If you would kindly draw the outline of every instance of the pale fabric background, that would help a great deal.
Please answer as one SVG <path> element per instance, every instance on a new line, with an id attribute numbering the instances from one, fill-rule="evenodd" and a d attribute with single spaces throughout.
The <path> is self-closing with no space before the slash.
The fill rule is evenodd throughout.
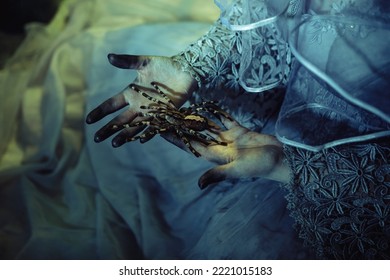
<path id="1" fill-rule="evenodd" d="M 212 1 L 194 0 L 125 1 L 121 0 L 64 1 L 55 17 L 49 25 L 32 24 L 28 26 L 28 36 L 0 75 L 0 257 L 28 259 L 96 259 L 149 258 L 153 259 L 198 258 L 264 259 L 309 257 L 298 242 L 286 209 L 283 190 L 273 182 L 257 180 L 226 182 L 208 190 L 199 191 L 196 180 L 212 165 L 176 148 L 157 137 L 146 144 L 132 143 L 115 150 L 108 141 L 99 144 L 93 143 L 93 134 L 105 121 L 89 126 L 85 125 L 84 119 L 87 112 L 109 97 L 118 92 L 134 79 L 135 73 L 114 68 L 107 61 L 106 55 L 110 52 L 139 54 L 174 55 L 206 32 L 219 13 Z"/>

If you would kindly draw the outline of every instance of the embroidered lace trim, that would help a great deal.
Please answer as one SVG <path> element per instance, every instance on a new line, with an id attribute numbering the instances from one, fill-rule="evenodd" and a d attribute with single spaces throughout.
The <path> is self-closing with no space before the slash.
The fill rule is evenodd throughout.
<path id="1" fill-rule="evenodd" d="M 306 244 L 313 247 L 320 258 L 341 259 L 390 259 L 390 165 L 388 161 L 390 157 L 389 138 L 374 143 L 347 145 L 327 149 L 317 153 L 286 146 L 285 152 L 293 173 L 293 182 L 287 186 L 289 193 L 287 197 L 289 202 L 288 206 L 299 227 L 300 236 Z"/>
<path id="2" fill-rule="evenodd" d="M 257 88 L 262 88 L 261 92 L 282 85 L 286 85 L 287 81 L 287 77 L 290 71 L 291 57 L 287 44 L 280 39 L 277 29 L 274 25 L 269 25 L 244 32 L 229 30 L 218 21 L 212 27 L 207 34 L 191 45 L 184 51 L 172 58 L 179 63 L 184 71 L 189 72 L 198 83 L 199 89 L 206 90 L 220 88 L 226 88 L 237 92 L 241 90 L 243 86 L 247 90 L 252 87 Z M 251 64 L 249 73 L 243 69 L 243 45 L 250 40 L 255 47 L 253 56 L 248 57 L 247 63 Z"/>

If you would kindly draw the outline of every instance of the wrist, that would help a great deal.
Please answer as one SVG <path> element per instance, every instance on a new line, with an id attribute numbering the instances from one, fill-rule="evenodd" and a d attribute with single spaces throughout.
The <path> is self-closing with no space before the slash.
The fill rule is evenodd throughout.
<path id="1" fill-rule="evenodd" d="M 261 177 L 276 181 L 283 183 L 290 183 L 292 176 L 291 178 L 292 171 L 285 153 L 284 146 L 275 136 L 267 135 L 262 134 L 260 138 L 260 145 L 262 145 L 261 159 L 261 163 L 256 166 L 260 166 L 260 171 Z"/>
<path id="2" fill-rule="evenodd" d="M 267 171 L 263 173 L 261 177 L 277 181 L 283 183 L 289 183 L 291 180 L 291 174 L 292 174 L 290 166 L 286 157 L 283 150 L 283 146 L 276 146 L 272 145 L 267 147 L 267 154 L 264 159 L 269 162 L 270 167 Z"/>
<path id="3" fill-rule="evenodd" d="M 192 80 L 194 82 L 192 82 L 194 90 L 192 91 L 198 90 L 202 85 L 202 80 L 200 76 L 186 59 L 184 55 L 184 53 L 182 53 L 172 57 L 172 60 L 181 71 L 188 74 Z"/>
<path id="4" fill-rule="evenodd" d="M 291 169 L 287 160 L 288 159 L 283 158 L 279 163 L 275 165 L 274 169 L 268 174 L 267 178 L 273 180 L 283 183 L 289 183 L 291 180 L 292 175 L 291 174 Z"/>

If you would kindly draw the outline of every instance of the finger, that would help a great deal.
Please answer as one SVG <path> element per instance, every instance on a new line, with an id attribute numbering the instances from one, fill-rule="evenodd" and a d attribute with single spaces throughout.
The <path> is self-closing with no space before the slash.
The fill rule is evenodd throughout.
<path id="1" fill-rule="evenodd" d="M 164 139 L 178 147 L 183 150 L 189 153 L 193 154 L 195 152 L 192 152 L 189 148 L 188 144 L 182 139 L 177 135 L 173 133 L 169 133 L 165 132 L 160 134 Z M 207 153 L 207 147 L 196 141 L 189 141 L 189 143 L 194 150 L 201 155 L 203 155 Z"/>
<path id="2" fill-rule="evenodd" d="M 184 143 L 182 143 L 178 137 L 172 133 L 165 132 L 160 134 L 162 138 L 163 138 L 174 145 L 180 148 L 181 149 L 185 150 L 185 146 Z"/>
<path id="3" fill-rule="evenodd" d="M 96 132 L 94 137 L 94 141 L 98 143 L 99 142 L 103 141 L 112 135 L 121 130 L 124 129 L 124 128 L 126 124 L 130 124 L 137 116 L 137 114 L 131 111 L 127 110 L 116 117 Z"/>
<path id="4" fill-rule="evenodd" d="M 141 69 L 147 65 L 150 59 L 149 57 L 145 56 L 130 55 L 124 54 L 114 54 L 110 53 L 112 54 L 108 54 L 108 59 L 111 64 L 116 67 L 123 69 L 133 69 L 137 70 Z"/>
<path id="5" fill-rule="evenodd" d="M 229 130 L 223 131 L 219 134 L 220 139 L 225 142 L 228 143 L 232 143 L 240 139 L 244 139 L 243 136 L 250 131 L 246 128 L 238 125 L 230 128 Z"/>
<path id="6" fill-rule="evenodd" d="M 110 98 L 101 104 L 89 113 L 86 118 L 86 123 L 90 124 L 94 123 L 100 120 L 104 117 L 112 113 L 121 109 L 127 105 L 128 105 L 128 102 L 127 102 L 123 93 L 120 93 Z"/>
<path id="7" fill-rule="evenodd" d="M 233 163 L 229 163 L 227 164 L 218 166 L 209 170 L 206 172 L 199 178 L 198 185 L 200 189 L 204 189 L 210 185 L 213 184 L 226 180 L 226 179 L 231 177 L 230 175 L 230 171 L 233 167 L 234 165 Z"/>
<path id="8" fill-rule="evenodd" d="M 229 114 L 225 112 L 223 112 L 227 115 L 221 115 L 220 119 L 222 123 L 227 129 L 231 129 L 235 127 L 240 126 L 240 124 Z"/>
<path id="9" fill-rule="evenodd" d="M 140 138 L 140 141 L 141 143 L 145 143 L 152 139 L 157 133 L 157 130 L 153 127 L 150 127 L 146 128 L 144 132 L 143 131 L 144 137 Z"/>
<path id="10" fill-rule="evenodd" d="M 133 139 L 138 136 L 137 134 L 144 130 L 145 126 L 141 126 L 137 127 L 132 127 L 123 129 L 120 133 L 113 138 L 112 142 L 112 146 L 116 148 L 117 147 L 119 147 L 128 142 L 136 140 L 137 139 Z"/>
<path id="11" fill-rule="evenodd" d="M 210 112 L 219 119 L 226 128 L 229 129 L 235 126 L 240 125 L 234 119 L 228 112 L 224 110 L 219 106 L 217 104 L 215 101 L 207 101 L 209 102 L 205 102 L 208 110 Z"/>

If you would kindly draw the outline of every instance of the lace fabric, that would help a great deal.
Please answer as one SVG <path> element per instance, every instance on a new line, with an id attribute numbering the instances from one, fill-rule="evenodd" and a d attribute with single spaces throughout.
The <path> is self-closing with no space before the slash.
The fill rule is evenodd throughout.
<path id="1" fill-rule="evenodd" d="M 242 88 L 249 92 L 262 92 L 280 86 L 285 86 L 287 81 L 291 63 L 291 55 L 287 43 L 283 40 L 278 28 L 271 21 L 254 29 L 244 30 L 232 30 L 223 24 L 224 18 L 222 18 L 215 23 L 208 33 L 182 53 L 173 58 L 182 65 L 184 70 L 191 72 L 200 85 L 207 89 L 214 88 L 232 88 L 236 91 Z M 236 3 L 235 7 L 231 12 L 232 17 L 242 18 L 242 14 L 243 9 Z M 256 15 L 261 14 L 264 18 L 268 13 L 263 4 L 262 9 L 252 9 Z"/>
<path id="2" fill-rule="evenodd" d="M 380 1 L 342 0 L 326 1 L 280 0 L 276 1 L 258 0 L 250 1 L 242 0 L 230 1 L 215 1 L 221 9 L 221 17 L 208 34 L 175 58 L 184 69 L 192 73 L 202 89 L 232 88 L 237 92 L 242 88 L 247 92 L 262 92 L 280 87 L 287 88 L 287 99 L 283 103 L 276 130 L 278 138 L 283 143 L 314 151 L 318 151 L 324 148 L 390 135 L 389 118 L 390 99 L 387 91 L 382 89 L 389 88 L 389 57 L 386 51 L 390 44 L 389 12 Z M 319 124 L 326 129 L 318 134 L 304 133 L 298 128 L 307 126 L 307 115 L 313 123 Z M 348 129 L 330 130 L 340 124 Z M 311 84 L 318 85 L 313 88 Z"/>
<path id="3" fill-rule="evenodd" d="M 293 173 L 293 179 L 291 184 L 286 187 L 290 193 L 287 198 L 289 202 L 288 206 L 299 227 L 300 236 L 306 244 L 316 250 L 317 254 L 320 258 L 343 259 L 390 259 L 390 166 L 388 161 L 390 157 L 389 138 L 383 138 L 375 142 L 345 145 L 334 148 L 330 148 L 317 153 L 285 145 L 285 151 Z"/>
<path id="4" fill-rule="evenodd" d="M 338 1 L 323 1 L 329 5 L 325 7 L 313 4 L 301 17 L 299 21 L 289 33 L 289 46 L 297 62 L 294 79 L 290 79 L 288 99 L 284 104 L 279 120 L 279 137 L 284 143 L 315 151 L 319 151 L 324 148 L 382 137 L 390 134 L 389 127 L 390 120 L 389 116 L 390 100 L 388 91 L 383 89 L 389 88 L 389 57 L 385 51 L 390 45 L 390 28 L 388 24 L 389 12 L 377 1 Z M 317 123 L 327 131 L 327 137 L 321 137 L 317 134 L 312 137 L 297 137 L 296 131 L 288 133 L 286 129 L 295 120 L 296 125 L 306 126 L 303 120 L 299 122 L 297 118 L 304 119 L 309 114 L 315 118 Z M 347 127 L 346 129 L 338 129 L 334 127 Z M 325 135 L 320 129 L 318 134 Z"/>
<path id="5" fill-rule="evenodd" d="M 266 122 L 272 114 L 263 114 L 262 109 L 271 112 L 278 104 L 283 103 L 277 118 L 275 134 L 285 145 L 285 152 L 293 173 L 293 182 L 287 186 L 289 206 L 298 225 L 301 237 L 317 251 L 317 255 L 322 258 L 353 259 L 367 259 L 390 258 L 390 169 L 388 161 L 390 157 L 389 80 L 389 62 L 388 49 L 390 45 L 389 10 L 384 2 L 377 0 L 354 0 L 314 1 L 294 0 L 290 1 L 242 0 L 215 0 L 221 10 L 221 19 L 211 28 L 210 32 L 174 58 L 197 79 L 201 90 L 209 98 L 221 100 L 239 116 L 245 114 L 245 118 L 237 120 L 249 128 L 263 128 L 256 121 Z M 271 94 L 286 90 L 285 97 L 273 98 Z M 259 92 L 252 95 L 245 92 Z M 225 91 L 215 91 L 218 87 Z"/>
<path id="6" fill-rule="evenodd" d="M 284 89 L 286 85 L 291 61 L 285 63 L 284 74 L 280 71 L 283 67 L 281 61 L 277 62 L 278 50 L 274 47 L 275 41 L 269 40 L 267 44 L 266 37 L 277 31 L 275 27 L 268 26 L 256 31 L 260 32 L 255 34 L 232 31 L 226 27 L 218 20 L 211 28 L 207 34 L 191 45 L 184 51 L 172 58 L 180 64 L 183 70 L 189 72 L 198 83 L 199 89 L 190 102 L 198 103 L 203 99 L 218 100 L 220 105 L 227 111 L 242 125 L 252 130 L 259 132 L 280 107 L 284 96 Z M 266 54 L 250 63 L 255 63 L 257 73 L 251 81 L 258 84 L 264 81 L 263 87 L 265 91 L 261 94 L 244 94 L 247 87 L 243 87 L 240 71 L 242 71 L 242 52 L 244 47 L 246 35 L 257 36 L 260 43 L 259 48 L 263 48 Z M 274 87 L 279 83 L 281 87 Z"/>

